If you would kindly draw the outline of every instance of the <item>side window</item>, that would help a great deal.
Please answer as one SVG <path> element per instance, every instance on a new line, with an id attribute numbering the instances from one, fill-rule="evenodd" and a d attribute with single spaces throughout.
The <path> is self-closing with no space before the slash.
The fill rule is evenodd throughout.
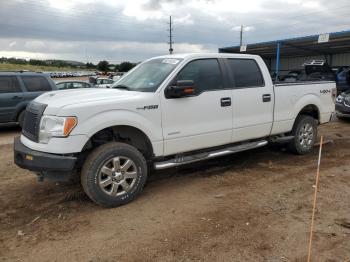
<path id="1" fill-rule="evenodd" d="M 22 90 L 20 88 L 17 78 L 13 76 L 1 76 L 0 79 L 0 93 L 15 93 L 22 92 Z"/>
<path id="2" fill-rule="evenodd" d="M 61 89 L 65 89 L 65 83 L 58 83 L 60 84 L 56 84 L 57 88 L 61 90 Z"/>
<path id="3" fill-rule="evenodd" d="M 82 88 L 83 87 L 81 83 L 75 82 L 74 81 L 73 86 L 74 90 L 76 88 Z"/>
<path id="4" fill-rule="evenodd" d="M 50 85 L 46 78 L 45 78 L 41 76 L 22 76 L 22 79 L 25 85 L 26 89 L 30 92 L 46 91 L 50 91 L 52 90 Z"/>
<path id="5" fill-rule="evenodd" d="M 249 59 L 228 59 L 228 63 L 229 65 L 234 78 L 234 83 L 236 88 L 240 88 L 259 87 L 264 86 L 264 80 L 259 67 L 255 60 Z"/>
<path id="6" fill-rule="evenodd" d="M 183 68 L 177 76 L 176 80 L 193 80 L 195 85 L 198 90 L 198 93 L 209 90 L 218 90 L 224 88 L 221 71 L 217 59 L 201 59 L 199 60 L 191 61 Z"/>

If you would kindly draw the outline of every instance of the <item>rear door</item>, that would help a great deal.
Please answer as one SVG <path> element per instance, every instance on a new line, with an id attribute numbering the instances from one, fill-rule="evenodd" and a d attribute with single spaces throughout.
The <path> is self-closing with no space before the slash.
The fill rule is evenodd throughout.
<path id="1" fill-rule="evenodd" d="M 231 76 L 231 85 L 233 89 L 232 95 L 233 117 L 233 129 L 232 142 L 242 141 L 267 136 L 270 134 L 273 121 L 273 105 L 274 97 L 272 83 L 265 83 L 263 75 L 257 62 L 255 59 L 237 58 L 230 58 L 225 60 Z"/>
<path id="2" fill-rule="evenodd" d="M 39 75 L 37 76 L 33 75 L 29 76 L 24 76 L 24 75 L 20 77 L 23 82 L 25 88 L 27 92 L 25 92 L 24 96 L 24 100 L 28 102 L 34 99 L 43 93 L 48 91 L 52 91 L 52 88 L 48 80 L 44 77 Z"/>
<path id="3" fill-rule="evenodd" d="M 19 84 L 18 80 L 16 76 L 0 76 L 0 123 L 15 121 L 17 109 L 17 107 L 23 100 L 23 92 Z"/>
<path id="4" fill-rule="evenodd" d="M 170 85 L 174 85 L 177 80 L 190 80 L 194 81 L 196 92 L 195 96 L 178 98 L 166 98 L 163 91 L 161 95 L 162 121 L 164 144 L 164 154 L 168 155 L 216 146 L 230 143 L 232 132 L 232 113 L 231 100 L 232 90 L 228 89 L 223 78 L 223 68 L 217 59 L 209 58 L 211 59 L 199 59 L 188 62 L 174 79 Z"/>

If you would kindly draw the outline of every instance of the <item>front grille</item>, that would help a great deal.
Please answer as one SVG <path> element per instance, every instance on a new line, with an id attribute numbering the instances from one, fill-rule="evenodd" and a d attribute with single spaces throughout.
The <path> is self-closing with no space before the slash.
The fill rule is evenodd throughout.
<path id="1" fill-rule="evenodd" d="M 47 105 L 32 101 L 33 102 L 29 103 L 26 109 L 24 119 L 22 131 L 22 134 L 28 138 L 33 141 L 38 142 L 39 134 L 40 123 L 41 117 Z"/>

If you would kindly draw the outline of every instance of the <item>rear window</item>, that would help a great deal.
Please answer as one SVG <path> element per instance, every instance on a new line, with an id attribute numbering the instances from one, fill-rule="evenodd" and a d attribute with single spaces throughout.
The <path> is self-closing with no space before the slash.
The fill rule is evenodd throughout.
<path id="1" fill-rule="evenodd" d="M 16 93 L 21 92 L 21 91 L 17 78 L 13 76 L 1 76 L 0 79 L 0 93 Z"/>
<path id="2" fill-rule="evenodd" d="M 232 73 L 234 78 L 234 84 L 236 88 L 240 88 L 259 87 L 264 86 L 264 80 L 261 73 L 260 69 L 255 60 L 249 59 L 228 59 L 228 62 Z"/>
<path id="3" fill-rule="evenodd" d="M 22 76 L 22 79 L 24 83 L 27 90 L 27 91 L 31 92 L 46 91 L 51 91 L 52 89 L 47 79 L 41 76 Z"/>

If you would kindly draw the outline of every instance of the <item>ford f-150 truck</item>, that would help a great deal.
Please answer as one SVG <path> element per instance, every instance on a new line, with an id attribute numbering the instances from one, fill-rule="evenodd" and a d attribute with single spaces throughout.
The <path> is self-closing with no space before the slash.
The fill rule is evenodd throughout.
<path id="1" fill-rule="evenodd" d="M 272 142 L 284 142 L 293 153 L 305 154 L 311 151 L 317 137 L 317 125 L 329 122 L 334 108 L 335 83 L 331 81 L 281 84 L 274 85 L 264 61 L 259 56 L 238 54 L 188 54 L 157 57 L 143 62 L 116 82 L 111 89 L 66 90 L 46 93 L 34 100 L 27 108 L 21 137 L 14 140 L 14 160 L 18 166 L 36 172 L 40 178 L 63 180 L 79 177 L 84 190 L 91 199 L 100 205 L 109 207 L 122 205 L 134 199 L 142 190 L 150 170 L 168 168 L 260 147 Z"/>

